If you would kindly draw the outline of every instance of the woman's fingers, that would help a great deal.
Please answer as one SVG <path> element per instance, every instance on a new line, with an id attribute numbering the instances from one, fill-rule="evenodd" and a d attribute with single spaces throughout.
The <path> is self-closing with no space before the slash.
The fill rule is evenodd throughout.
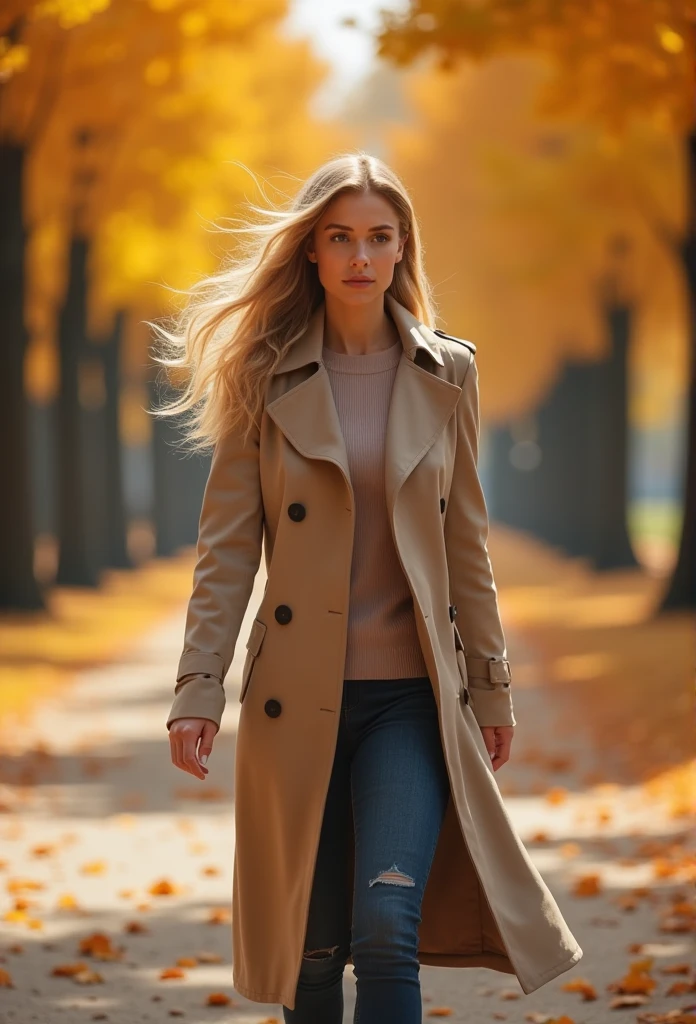
<path id="1" fill-rule="evenodd" d="M 183 718 L 174 720 L 169 731 L 172 762 L 175 766 L 191 774 L 200 779 L 204 779 L 208 773 L 208 769 L 201 762 L 199 757 L 205 756 L 206 760 L 212 751 L 213 741 L 217 731 L 217 725 L 211 720 L 200 718 Z"/>
<path id="2" fill-rule="evenodd" d="M 481 732 L 491 760 L 491 765 L 494 771 L 500 767 L 509 760 L 511 747 L 515 727 L 509 726 L 481 726 Z"/>
<path id="3" fill-rule="evenodd" d="M 198 751 L 198 759 L 200 763 L 205 764 L 208 757 L 212 752 L 214 738 L 217 732 L 217 727 L 215 723 L 210 720 L 205 720 L 200 740 Z"/>

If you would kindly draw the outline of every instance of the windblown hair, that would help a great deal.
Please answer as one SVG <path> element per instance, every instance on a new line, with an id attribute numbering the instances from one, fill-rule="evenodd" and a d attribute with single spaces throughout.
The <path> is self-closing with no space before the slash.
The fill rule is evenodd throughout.
<path id="1" fill-rule="evenodd" d="M 402 260 L 396 263 L 389 293 L 422 322 L 434 323 L 435 310 L 431 287 L 424 270 L 419 228 L 410 198 L 398 176 L 380 159 L 360 151 L 340 155 L 324 163 L 308 178 L 285 208 L 263 208 L 248 202 L 248 207 L 261 217 L 262 222 L 246 221 L 239 227 L 225 227 L 220 230 L 240 236 L 234 252 L 226 257 L 220 271 L 183 292 L 190 298 L 181 312 L 169 318 L 170 329 L 148 320 L 160 340 L 161 355 L 153 354 L 154 362 L 172 369 L 186 382 L 179 397 L 151 412 L 158 417 L 189 415 L 183 424 L 190 452 L 206 450 L 231 430 L 241 431 L 246 441 L 254 424 L 259 427 L 267 382 L 285 353 L 304 332 L 312 315 L 325 296 L 316 265 L 308 259 L 305 251 L 317 223 L 332 200 L 344 193 L 375 192 L 390 202 L 399 218 L 400 237 L 408 233 Z"/>

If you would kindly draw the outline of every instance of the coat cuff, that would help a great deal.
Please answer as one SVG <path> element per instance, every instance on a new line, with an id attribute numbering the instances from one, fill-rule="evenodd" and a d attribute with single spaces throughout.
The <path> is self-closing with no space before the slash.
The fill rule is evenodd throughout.
<path id="1" fill-rule="evenodd" d="M 175 697 L 166 724 L 168 730 L 175 719 L 187 717 L 207 718 L 215 722 L 219 730 L 226 701 L 225 690 L 220 680 L 213 675 L 189 675 L 179 680 L 175 688 Z"/>
<path id="2" fill-rule="evenodd" d="M 178 682 L 186 675 L 197 674 L 214 676 L 221 682 L 225 676 L 223 659 L 218 654 L 195 651 L 190 651 L 182 654 L 178 665 L 176 678 Z"/>
<path id="3" fill-rule="evenodd" d="M 509 662 L 505 659 L 499 658 L 485 659 L 466 656 L 466 662 L 470 705 L 479 726 L 491 726 L 516 725 L 512 701 L 510 684 L 511 676 Z"/>

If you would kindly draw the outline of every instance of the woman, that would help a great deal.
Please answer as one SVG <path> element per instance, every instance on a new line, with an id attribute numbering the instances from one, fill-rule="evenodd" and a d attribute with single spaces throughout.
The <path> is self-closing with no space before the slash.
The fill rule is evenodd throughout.
<path id="1" fill-rule="evenodd" d="M 212 281 L 202 282 L 174 332 L 164 332 L 169 358 L 160 362 L 190 370 L 188 389 L 166 413 L 194 410 L 189 436 L 215 445 L 201 515 L 196 568 L 168 726 L 173 764 L 203 780 L 225 703 L 225 681 L 264 547 L 267 585 L 247 638 L 236 749 L 233 908 L 233 982 L 238 991 L 253 1001 L 282 1003 L 286 1023 L 341 1024 L 344 966 L 352 962 L 357 984 L 355 1020 L 363 1024 L 414 1024 L 422 1018 L 419 965 L 487 967 L 516 975 L 527 993 L 569 969 L 583 954 L 507 816 L 493 773 L 509 759 L 514 723 L 506 647 L 487 547 L 488 520 L 476 467 L 479 425 L 477 372 L 472 344 L 430 329 L 434 314 L 415 214 L 403 184 L 380 160 L 360 152 L 335 158 L 314 172 L 285 211 L 270 211 L 268 224 L 250 225 L 247 249 Z"/>

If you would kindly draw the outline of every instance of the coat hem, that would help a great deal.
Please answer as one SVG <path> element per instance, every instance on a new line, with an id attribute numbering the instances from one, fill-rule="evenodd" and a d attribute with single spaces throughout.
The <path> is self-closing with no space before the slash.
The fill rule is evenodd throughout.
<path id="1" fill-rule="evenodd" d="M 419 953 L 420 964 L 424 966 L 459 968 L 485 968 L 516 977 L 525 994 L 530 994 L 577 963 L 583 957 L 583 949 L 579 947 L 569 956 L 550 967 L 542 973 L 534 976 L 533 980 L 527 979 L 523 981 L 509 962 L 508 958 L 499 954 L 478 954 L 458 955 Z M 233 979 L 233 987 L 241 995 L 253 1002 L 268 1003 L 290 1006 L 291 997 L 278 991 L 272 992 L 261 992 Z M 347 963 L 353 963 L 350 958 Z"/>
<path id="2" fill-rule="evenodd" d="M 520 984 L 525 994 L 529 994 L 533 992 L 569 969 L 583 957 L 583 949 L 579 945 L 574 952 L 568 957 L 549 968 L 541 974 L 535 975 L 533 980 L 523 980 L 517 975 Z"/>

